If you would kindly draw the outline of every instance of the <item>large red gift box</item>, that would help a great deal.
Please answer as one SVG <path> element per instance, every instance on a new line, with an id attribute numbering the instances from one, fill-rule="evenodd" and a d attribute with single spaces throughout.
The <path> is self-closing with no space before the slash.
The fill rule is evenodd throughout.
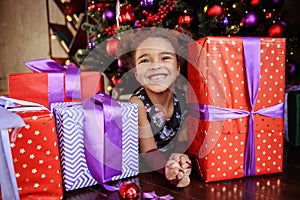
<path id="1" fill-rule="evenodd" d="M 190 109 L 189 122 L 189 134 L 192 141 L 188 151 L 199 173 L 205 182 L 215 181 L 282 172 L 283 156 L 283 135 L 284 131 L 283 114 L 285 78 L 285 38 L 226 37 L 222 36 L 220 37 L 205 37 L 189 45 L 189 59 L 188 78 L 190 86 L 188 93 L 188 101 Z"/>
<path id="2" fill-rule="evenodd" d="M 40 199 L 55 200 L 62 199 L 63 194 L 62 183 L 58 145 L 54 118 L 53 114 L 46 110 L 35 111 L 30 110 L 28 111 L 22 111 L 16 112 L 24 121 L 26 125 L 15 132 L 11 128 L 9 131 L 10 143 L 16 179 L 20 197 L 21 200 L 32 199 Z"/>
<path id="3" fill-rule="evenodd" d="M 66 98 L 66 84 L 65 79 L 66 73 L 45 73 L 47 72 L 39 73 L 24 73 L 10 74 L 8 75 L 9 91 L 9 96 L 12 98 L 20 99 L 41 104 L 49 108 L 51 103 L 66 101 L 64 102 L 77 101 L 83 101 L 83 99 L 88 98 L 103 89 L 103 77 L 100 72 L 84 71 L 80 73 L 80 86 L 82 97 L 83 98 L 77 99 Z M 55 95 L 55 90 L 62 90 L 62 97 L 59 97 L 56 93 Z M 51 87 L 51 84 L 54 84 L 52 80 L 61 86 L 54 86 L 55 88 Z M 53 75 L 57 76 L 50 79 L 49 77 Z"/>

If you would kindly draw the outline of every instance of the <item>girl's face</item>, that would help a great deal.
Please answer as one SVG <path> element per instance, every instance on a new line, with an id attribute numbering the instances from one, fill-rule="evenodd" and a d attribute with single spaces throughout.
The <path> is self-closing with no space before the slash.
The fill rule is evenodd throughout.
<path id="1" fill-rule="evenodd" d="M 149 90 L 155 93 L 159 93 L 163 92 L 169 88 L 172 89 L 179 74 L 180 68 L 177 64 L 177 60 L 174 47 L 172 45 L 167 39 L 155 37 L 156 38 L 148 38 L 143 41 L 137 48 L 135 54 L 135 62 L 136 66 L 135 70 L 135 75 L 140 84 L 144 86 L 144 88 Z"/>

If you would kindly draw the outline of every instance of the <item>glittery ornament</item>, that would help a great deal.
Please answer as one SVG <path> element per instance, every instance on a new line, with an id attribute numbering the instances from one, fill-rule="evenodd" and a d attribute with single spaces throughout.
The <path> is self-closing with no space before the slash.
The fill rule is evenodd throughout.
<path id="1" fill-rule="evenodd" d="M 122 184 L 119 189 L 119 194 L 120 200 L 135 200 L 139 199 L 140 193 L 139 187 L 134 183 L 132 182 L 126 182 Z"/>
<path id="2" fill-rule="evenodd" d="M 125 5 L 121 6 L 120 10 L 119 21 L 122 24 L 129 24 L 134 23 L 135 19 L 134 12 L 134 8 L 129 4 L 123 4 Z"/>

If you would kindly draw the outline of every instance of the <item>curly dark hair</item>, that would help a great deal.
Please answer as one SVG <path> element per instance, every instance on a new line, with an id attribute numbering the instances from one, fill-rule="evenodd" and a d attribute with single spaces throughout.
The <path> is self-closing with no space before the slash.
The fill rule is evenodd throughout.
<path id="1" fill-rule="evenodd" d="M 126 66 L 130 69 L 135 68 L 135 52 L 138 46 L 146 39 L 150 37 L 156 37 L 163 38 L 169 40 L 175 49 L 178 63 L 181 67 L 186 61 L 187 57 L 187 47 L 188 43 L 192 41 L 191 34 L 183 28 L 171 29 L 162 28 L 154 27 L 147 27 L 140 29 L 134 29 L 120 34 L 120 42 L 118 46 L 117 54 L 122 63 L 122 65 Z"/>

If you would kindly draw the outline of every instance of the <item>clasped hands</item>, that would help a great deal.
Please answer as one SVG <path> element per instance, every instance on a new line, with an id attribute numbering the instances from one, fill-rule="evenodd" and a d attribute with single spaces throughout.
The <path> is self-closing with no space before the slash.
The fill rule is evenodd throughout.
<path id="1" fill-rule="evenodd" d="M 173 153 L 169 158 L 165 166 L 165 174 L 166 178 L 170 181 L 170 183 L 176 186 L 177 187 L 184 187 L 188 186 L 190 182 L 190 178 L 189 175 L 191 174 L 192 166 L 191 161 L 188 156 L 189 155 L 178 153 Z"/>

